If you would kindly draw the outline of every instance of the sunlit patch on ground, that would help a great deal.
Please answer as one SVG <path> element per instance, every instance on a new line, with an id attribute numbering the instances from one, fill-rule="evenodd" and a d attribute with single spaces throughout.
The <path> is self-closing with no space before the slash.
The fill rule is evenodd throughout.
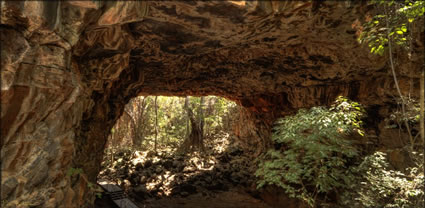
<path id="1" fill-rule="evenodd" d="M 220 156 L 225 155 L 231 143 L 235 144 L 229 133 L 221 132 L 211 137 L 205 139 L 205 152 L 196 151 L 191 153 L 184 154 L 178 153 L 172 148 L 164 148 L 158 149 L 157 153 L 150 150 L 145 151 L 135 150 L 136 151 L 128 150 L 117 150 L 114 154 L 120 155 L 115 157 L 114 161 L 107 161 L 112 157 L 107 155 L 103 164 L 104 168 L 99 175 L 101 179 L 111 181 L 127 189 L 136 186 L 148 193 L 155 193 L 156 196 L 169 196 L 173 194 L 174 188 L 180 184 L 185 184 L 188 179 L 197 177 L 204 177 L 202 174 L 214 171 L 217 166 L 220 162 Z M 222 168 L 222 165 L 217 168 Z"/>
<path id="2" fill-rule="evenodd" d="M 190 154 L 185 157 L 185 163 L 189 164 L 184 167 L 182 171 L 185 177 L 192 177 L 201 174 L 205 171 L 212 171 L 217 163 L 220 162 L 212 155 L 221 154 L 228 148 L 230 143 L 229 140 L 229 134 L 223 132 L 220 136 L 206 142 L 206 146 L 208 147 L 209 151 L 207 151 L 208 155 L 204 153 L 196 151 Z M 168 171 L 166 171 L 161 174 L 158 174 L 151 178 L 149 180 L 145 185 L 147 191 L 151 191 L 157 189 L 159 189 L 158 195 L 160 196 L 164 195 L 167 196 L 171 195 L 173 189 L 172 187 L 175 180 L 179 173 Z M 163 155 L 172 155 L 173 153 L 168 149 L 162 149 L 157 155 L 153 155 L 152 151 L 134 151 L 131 163 L 135 166 L 139 164 L 144 164 L 148 160 L 155 164 L 160 162 Z M 130 175 L 135 172 L 134 170 L 129 170 Z M 122 159 L 118 159 L 118 161 L 122 162 Z M 156 170 L 154 171 L 160 172 L 160 170 Z"/>

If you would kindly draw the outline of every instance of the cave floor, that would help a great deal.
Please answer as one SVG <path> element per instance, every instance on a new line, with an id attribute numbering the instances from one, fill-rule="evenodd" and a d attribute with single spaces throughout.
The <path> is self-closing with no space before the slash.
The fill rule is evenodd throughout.
<path id="1" fill-rule="evenodd" d="M 116 184 L 126 191 L 128 197 L 138 206 L 145 208 L 269 208 L 267 204 L 261 200 L 255 188 L 255 180 L 252 170 L 252 158 L 248 157 L 228 135 L 221 135 L 206 141 L 205 147 L 207 151 L 202 154 L 197 153 L 184 155 L 174 153 L 169 149 L 164 148 L 156 153 L 148 150 L 144 151 L 119 150 L 114 153 L 114 160 L 103 163 L 103 169 L 98 177 L 98 181 L 105 181 Z M 95 202 L 96 207 L 112 208 L 117 207 L 109 197 L 105 196 Z M 107 153 L 105 158 L 112 158 Z"/>

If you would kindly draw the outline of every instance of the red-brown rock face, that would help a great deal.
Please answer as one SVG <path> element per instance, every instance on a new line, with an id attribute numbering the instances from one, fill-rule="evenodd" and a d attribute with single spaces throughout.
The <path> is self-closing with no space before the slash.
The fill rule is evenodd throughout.
<path id="1" fill-rule="evenodd" d="M 367 48 L 358 45 L 352 24 L 357 20 L 362 21 L 369 9 L 366 5 L 333 1 L 327 2 L 266 2 L 253 3 L 222 1 L 209 2 L 187 1 L 165 2 L 143 2 L 129 1 L 115 2 L 89 1 L 46 2 L 27 1 L 23 2 L 1 2 L 1 136 L 2 178 L 1 197 L 7 201 L 9 206 L 70 207 L 81 207 L 90 206 L 92 199 L 87 183 L 95 181 L 107 136 L 116 119 L 121 115 L 124 105 L 131 98 L 138 95 L 218 95 L 235 101 L 247 108 L 247 118 L 253 129 L 239 128 L 238 133 L 250 146 L 257 146 L 261 149 L 269 144 L 270 127 L 274 119 L 302 107 L 327 104 L 339 95 L 344 95 L 368 105 L 381 106 L 396 94 L 385 58 L 370 55 Z M 414 39 L 415 46 L 411 63 L 399 65 L 399 79 L 403 92 L 417 93 L 419 70 L 423 62 L 423 41 Z M 67 172 L 81 167 L 83 173 L 69 176 Z"/>

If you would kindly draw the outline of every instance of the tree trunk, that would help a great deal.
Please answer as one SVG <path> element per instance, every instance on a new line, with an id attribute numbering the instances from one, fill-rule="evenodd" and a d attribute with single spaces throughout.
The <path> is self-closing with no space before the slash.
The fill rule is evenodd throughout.
<path id="1" fill-rule="evenodd" d="M 420 78 L 420 116 L 420 131 L 422 143 L 423 146 L 425 143 L 425 129 L 424 124 L 425 120 L 424 109 L 425 102 L 424 98 L 425 90 L 424 91 L 425 85 L 425 80 L 424 82 L 425 76 L 425 65 L 422 69 L 422 74 Z"/>
<path id="2" fill-rule="evenodd" d="M 154 107 L 155 105 L 155 136 L 154 147 L 154 151 L 157 152 L 157 141 L 158 139 L 157 140 L 158 136 L 158 117 L 157 112 L 158 108 L 157 103 L 157 98 L 159 97 L 155 96 Z"/>
<path id="3" fill-rule="evenodd" d="M 186 110 L 187 114 L 186 127 L 186 137 L 184 138 L 189 138 L 190 134 L 190 117 L 188 111 Z M 187 109 L 189 105 L 189 98 L 186 95 L 185 99 L 184 108 L 185 109 Z"/>
<path id="4" fill-rule="evenodd" d="M 144 138 L 144 131 L 143 133 L 144 128 L 143 125 L 144 125 L 143 121 L 145 114 L 144 116 L 146 105 L 146 100 L 145 102 L 146 97 L 144 97 L 140 100 L 142 101 L 137 102 L 137 110 L 135 122 L 135 135 L 133 143 L 134 147 L 139 148 L 140 148 Z"/>
<path id="5" fill-rule="evenodd" d="M 389 54 L 390 66 L 393 77 L 397 91 L 399 95 L 401 100 L 402 116 L 404 117 L 406 116 L 405 105 L 406 103 L 402 94 L 400 88 L 398 84 L 398 80 L 396 75 L 395 68 L 393 60 L 392 51 L 392 40 L 390 34 L 390 30 L 387 30 L 387 37 L 389 41 L 388 42 Z M 408 123 L 407 120 L 404 119 L 404 123 L 407 129 L 407 133 L 408 133 L 411 145 L 412 150 L 414 145 L 414 140 Z M 389 28 L 389 23 L 388 16 L 387 17 L 386 22 L 387 28 Z M 387 10 L 387 8 L 388 7 L 384 6 L 385 10 L 385 14 L 388 15 Z"/>
<path id="6" fill-rule="evenodd" d="M 135 120 L 134 115 L 131 115 L 135 113 L 130 113 L 128 109 L 126 108 L 127 106 L 124 108 L 124 113 L 128 116 L 131 122 L 131 127 L 130 125 L 131 131 L 131 135 L 133 147 L 136 147 L 135 142 L 136 144 L 136 124 Z"/>
<path id="7" fill-rule="evenodd" d="M 202 151 L 204 151 L 203 138 L 202 132 L 201 131 L 200 124 L 195 117 L 191 108 L 189 104 L 189 99 L 190 98 L 186 97 L 185 103 L 185 107 L 192 129 L 191 127 L 190 135 L 188 136 L 180 147 L 178 152 L 186 152 L 188 151 L 193 152 L 195 148 L 199 148 Z"/>
<path id="8" fill-rule="evenodd" d="M 203 145 L 204 129 L 204 115 L 203 111 L 204 103 L 205 102 L 204 97 L 201 97 L 200 100 L 200 106 L 198 111 L 199 119 L 199 125 L 200 137 L 200 141 Z"/>

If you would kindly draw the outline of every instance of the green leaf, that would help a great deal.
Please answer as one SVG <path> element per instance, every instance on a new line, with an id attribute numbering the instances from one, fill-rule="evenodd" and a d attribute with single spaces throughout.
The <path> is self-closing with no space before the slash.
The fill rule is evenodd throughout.
<path id="1" fill-rule="evenodd" d="M 276 150 L 272 149 L 262 158 L 255 174 L 259 177 L 258 188 L 265 184 L 274 184 L 284 189 L 289 196 L 299 198 L 312 205 L 316 204 L 313 191 L 317 191 L 325 194 L 332 190 L 338 189 L 349 185 L 350 180 L 343 178 L 345 177 L 354 178 L 347 173 L 347 158 L 352 158 L 356 156 L 356 151 L 350 141 L 344 139 L 346 132 L 360 129 L 360 117 L 363 111 L 361 107 L 358 103 L 353 103 L 345 98 L 339 97 L 335 103 L 331 108 L 319 107 L 314 107 L 309 110 L 299 110 L 297 114 L 293 116 L 288 116 L 279 120 L 273 128 L 276 130 L 271 137 L 275 142 L 284 143 L 286 151 Z M 296 186 L 302 184 L 311 187 L 316 187 L 316 190 L 309 190 L 302 186 Z M 380 49 L 383 51 L 383 45 Z M 376 50 L 376 45 L 373 50 Z"/>
<path id="2" fill-rule="evenodd" d="M 399 30 L 397 31 L 396 32 L 396 33 L 402 35 L 403 33 L 403 31 Z"/>
<path id="3" fill-rule="evenodd" d="M 401 29 L 403 32 L 407 32 L 407 27 L 406 26 L 402 26 Z"/>

